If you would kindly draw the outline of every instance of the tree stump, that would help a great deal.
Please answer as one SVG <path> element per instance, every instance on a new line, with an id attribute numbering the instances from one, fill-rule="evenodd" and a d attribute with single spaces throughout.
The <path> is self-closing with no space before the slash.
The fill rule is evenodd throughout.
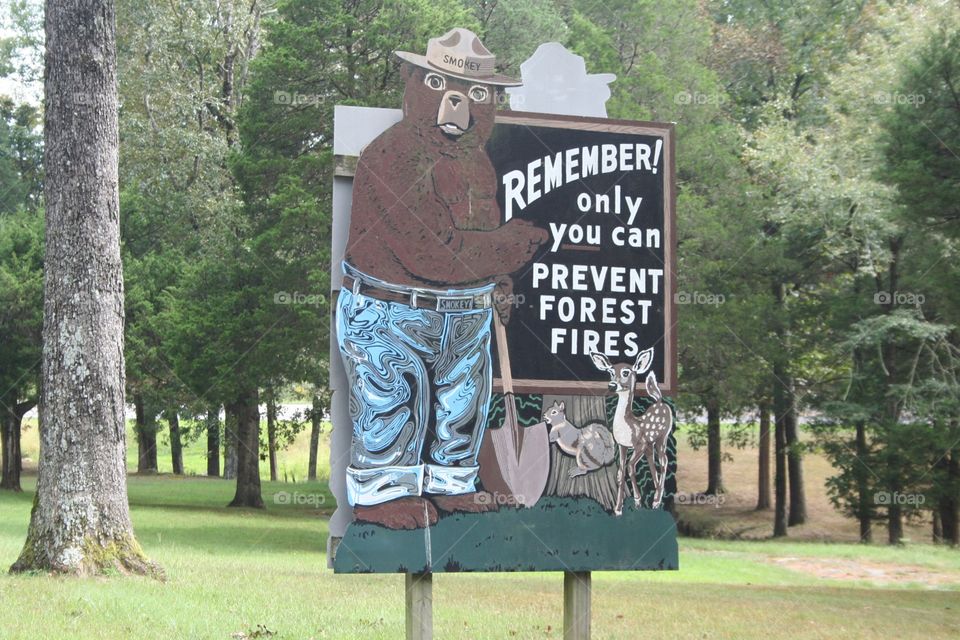
<path id="1" fill-rule="evenodd" d="M 576 458 L 564 453 L 555 444 L 551 446 L 551 466 L 545 494 L 563 497 L 589 497 L 600 503 L 605 509 L 612 510 L 615 504 L 617 488 L 617 465 L 616 461 L 602 468 L 574 478 L 570 478 L 570 473 L 577 468 Z M 598 422 L 609 428 L 604 397 L 591 396 L 565 396 L 543 395 L 543 408 L 551 407 L 555 401 L 565 403 L 567 419 L 576 426 L 581 428 L 591 422 Z"/>

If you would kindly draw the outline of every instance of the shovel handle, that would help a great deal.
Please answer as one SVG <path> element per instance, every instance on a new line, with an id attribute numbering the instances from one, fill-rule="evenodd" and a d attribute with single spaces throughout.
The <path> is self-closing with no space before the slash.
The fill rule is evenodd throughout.
<path id="1" fill-rule="evenodd" d="M 497 351 L 499 359 L 500 373 L 504 394 L 514 394 L 511 365 L 505 328 L 498 314 L 495 310 L 493 314 L 495 329 L 495 334 L 497 345 Z"/>
<path id="2" fill-rule="evenodd" d="M 509 352 L 505 328 L 498 314 L 495 310 L 493 314 L 494 320 L 501 379 L 503 388 L 505 408 L 505 419 L 504 426 L 511 430 L 516 451 L 520 451 L 521 441 L 521 436 L 515 401 L 511 366 L 509 356 Z"/>

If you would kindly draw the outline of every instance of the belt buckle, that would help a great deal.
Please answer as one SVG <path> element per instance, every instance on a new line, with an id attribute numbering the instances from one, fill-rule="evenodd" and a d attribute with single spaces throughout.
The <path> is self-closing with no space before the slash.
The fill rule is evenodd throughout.
<path id="1" fill-rule="evenodd" d="M 475 305 L 475 301 L 473 296 L 438 296 L 436 308 L 437 312 L 445 312 L 468 311 L 473 310 Z"/>

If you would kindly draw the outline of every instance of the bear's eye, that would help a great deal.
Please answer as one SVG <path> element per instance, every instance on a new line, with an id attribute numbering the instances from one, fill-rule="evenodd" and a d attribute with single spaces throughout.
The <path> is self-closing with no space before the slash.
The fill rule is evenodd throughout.
<path id="1" fill-rule="evenodd" d="M 445 79 L 441 75 L 434 73 L 428 73 L 426 76 L 424 81 L 425 85 L 434 90 L 440 90 L 444 89 L 445 85 Z"/>
<path id="2" fill-rule="evenodd" d="M 481 103 L 486 102 L 489 96 L 489 92 L 487 88 L 483 86 L 476 85 L 471 87 L 469 91 L 469 95 L 470 99 L 477 103 Z"/>

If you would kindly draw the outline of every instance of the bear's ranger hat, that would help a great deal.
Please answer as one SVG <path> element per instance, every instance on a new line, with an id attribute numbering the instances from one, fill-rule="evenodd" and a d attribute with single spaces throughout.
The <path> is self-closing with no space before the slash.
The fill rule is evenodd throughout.
<path id="1" fill-rule="evenodd" d="M 464 28 L 454 28 L 438 38 L 433 38 L 428 41 L 426 56 L 403 51 L 395 51 L 396 55 L 405 61 L 426 69 L 464 80 L 499 86 L 521 86 L 521 81 L 495 73 L 495 56 L 485 47 L 476 34 Z"/>

